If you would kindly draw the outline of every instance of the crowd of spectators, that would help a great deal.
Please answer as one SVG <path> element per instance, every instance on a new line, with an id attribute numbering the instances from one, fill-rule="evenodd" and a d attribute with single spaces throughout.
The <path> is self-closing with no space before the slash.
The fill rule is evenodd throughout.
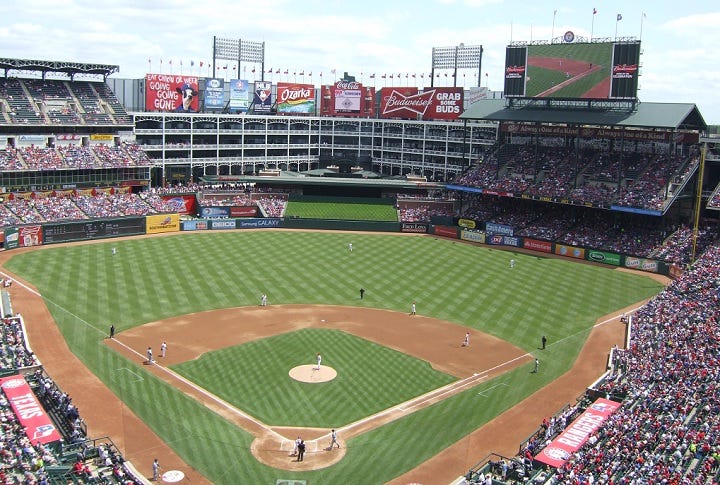
<path id="1" fill-rule="evenodd" d="M 606 207 L 614 204 L 651 210 L 662 210 L 669 196 L 669 185 L 671 180 L 677 183 L 690 175 L 696 167 L 698 159 L 697 155 L 683 156 L 660 153 L 609 152 L 602 150 L 585 149 L 577 151 L 565 147 L 547 146 L 505 145 L 494 154 L 488 155 L 472 169 L 461 175 L 454 183 L 460 185 L 482 188 L 486 190 L 535 197 L 565 198 L 581 202 L 587 202 Z"/>
<path id="2" fill-rule="evenodd" d="M 158 195 L 121 192 L 112 193 L 100 191 L 95 195 L 85 195 L 81 194 L 49 196 L 40 198 L 16 197 L 0 204 L 0 227 L 24 224 L 78 220 L 93 218 L 108 218 L 130 216 L 140 216 L 161 213 L 174 212 L 173 208 Z"/>
<path id="3" fill-rule="evenodd" d="M 546 240 L 574 246 L 587 247 L 639 257 L 649 257 L 670 263 L 685 264 L 690 260 L 693 239 L 690 231 L 679 222 L 669 219 L 661 222 L 636 214 L 557 204 L 545 204 L 529 200 L 480 194 L 464 194 L 460 217 L 512 226 L 515 235 Z M 718 236 L 718 226 L 706 221 L 699 233 L 696 250 L 697 255 Z"/>
<path id="4" fill-rule="evenodd" d="M 43 370 L 41 364 L 29 348 L 25 335 L 22 316 L 18 314 L 2 319 L 0 330 L 0 375 L 10 375 L 21 373 L 62 436 L 62 440 L 50 443 L 32 442 L 4 393 L 0 392 L 0 483 L 7 484 L 47 485 L 51 483 L 89 483 L 102 484 L 140 485 L 143 481 L 135 476 L 124 466 L 125 460 L 109 439 L 97 441 L 87 439 L 87 428 L 70 396 L 61 390 L 57 385 Z"/>
<path id="5" fill-rule="evenodd" d="M 720 339 L 720 245 L 709 247 L 692 267 L 624 322 L 630 326 L 627 349 L 612 349 L 614 371 L 584 397 L 588 404 L 599 394 L 622 401 L 622 405 L 559 469 L 549 468 L 536 462 L 523 479 L 503 481 L 493 463 L 486 464 L 481 471 L 494 473 L 497 483 L 527 483 L 560 485 L 625 484 L 716 485 L 720 481 Z M 562 411 L 560 419 L 545 419 L 539 430 L 522 447 L 515 461 L 527 464 L 573 420 L 579 409 L 573 407 Z M 479 469 L 469 474 L 473 479 L 481 473 Z"/>
<path id="6" fill-rule="evenodd" d="M 149 166 L 153 164 L 144 151 L 135 144 L 124 142 L 118 145 L 95 144 L 87 146 L 71 144 L 65 144 L 54 147 L 40 147 L 35 145 L 19 147 L 7 146 L 0 154 L 0 170 L 20 170 L 43 171 L 65 169 L 88 169 L 117 168 L 141 166 Z"/>
<path id="7" fill-rule="evenodd" d="M 288 201 L 287 194 L 259 195 L 255 194 L 254 201 L 267 217 L 283 217 Z"/>

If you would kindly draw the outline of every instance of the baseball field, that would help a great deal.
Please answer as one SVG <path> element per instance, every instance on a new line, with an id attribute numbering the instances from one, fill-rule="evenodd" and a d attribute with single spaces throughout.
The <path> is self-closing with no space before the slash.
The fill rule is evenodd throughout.
<path id="1" fill-rule="evenodd" d="M 119 408 L 106 398 L 93 403 L 91 397 L 73 394 L 93 433 L 94 421 L 120 425 L 126 437 L 120 447 L 145 470 L 166 445 L 183 461 L 163 457 L 165 466 L 184 467 L 187 476 L 219 484 L 255 483 L 271 484 L 280 479 L 306 480 L 310 483 L 386 483 L 416 467 L 564 374 L 573 364 L 593 326 L 602 318 L 658 293 L 663 285 L 645 276 L 577 262 L 505 251 L 428 236 L 288 231 L 237 231 L 185 234 L 58 246 L 8 255 L 3 267 L 19 279 L 13 295 L 31 327 L 55 322 L 71 353 L 96 376 L 72 382 L 93 394 L 107 387 L 123 404 Z M 318 352 L 323 354 L 323 365 L 337 371 L 335 379 L 320 383 L 295 381 L 287 373 L 296 366 L 313 363 Z M 35 348 L 53 376 L 50 327 L 44 327 Z M 33 293 L 48 308 L 47 318 L 23 310 L 23 292 Z M 292 440 L 301 433 L 308 442 L 308 455 L 302 465 L 289 456 Z M 338 429 L 343 449 L 326 452 L 328 431 Z M 155 433 L 156 440 L 128 431 L 138 426 L 135 417 Z M 146 347 L 154 348 L 157 364 L 146 365 Z M 161 341 L 169 343 L 167 357 L 157 358 Z M 541 373 L 531 374 L 534 357 L 541 359 Z M 472 334 L 470 347 L 460 347 L 466 330 Z M 548 337 L 548 349 L 538 349 L 542 334 Z M 261 293 L 268 295 L 268 307 L 259 307 Z M 117 328 L 114 341 L 107 338 L 110 324 Z M 408 315 L 414 301 L 418 315 Z"/>

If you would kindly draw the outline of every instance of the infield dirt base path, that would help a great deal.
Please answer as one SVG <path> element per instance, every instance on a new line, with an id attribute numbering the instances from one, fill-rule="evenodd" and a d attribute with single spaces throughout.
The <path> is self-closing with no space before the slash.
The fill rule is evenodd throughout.
<path id="1" fill-rule="evenodd" d="M 352 449 L 346 450 L 343 440 L 402 416 L 389 413 L 350 428 L 340 436 L 342 448 L 328 453 L 323 448 L 329 429 L 268 428 L 262 423 L 218 404 L 195 388 L 177 380 L 165 366 L 195 358 L 207 351 L 309 326 L 340 329 L 431 362 L 435 368 L 463 379 L 473 379 L 473 375 L 495 367 L 488 379 L 530 359 L 525 352 L 484 333 L 471 330 L 471 348 L 461 348 L 460 343 L 468 328 L 426 317 L 364 308 L 313 306 L 272 306 L 263 308 L 248 307 L 192 314 L 147 324 L 116 335 L 116 340 L 106 340 L 107 345 L 143 366 L 146 346 L 167 340 L 169 349 L 167 356 L 149 369 L 257 436 L 251 450 L 260 461 L 284 469 L 314 469 L 330 466 L 341 459 L 352 459 Z M 11 275 L 16 282 L 10 289 L 14 308 L 23 314 L 31 347 L 55 382 L 73 398 L 88 426 L 90 437 L 109 436 L 128 460 L 142 473 L 150 477 L 152 460 L 157 457 L 164 470 L 180 470 L 185 473 L 188 483 L 209 484 L 209 480 L 182 461 L 145 423 L 140 420 L 75 357 L 67 346 L 43 300 L 31 286 Z M 516 453 L 519 443 L 533 432 L 544 417 L 552 414 L 584 392 L 586 386 L 603 372 L 609 349 L 624 342 L 625 326 L 619 322 L 619 314 L 638 307 L 641 303 L 599 320 L 605 323 L 595 327 L 571 370 L 549 385 L 413 470 L 390 482 L 395 485 L 414 483 L 449 483 L 491 452 L 511 456 Z M 319 440 L 317 450 L 307 454 L 307 461 L 294 464 L 288 450 L 279 450 L 281 437 L 293 439 L 300 433 L 307 440 Z M 430 395 L 417 408 L 437 401 Z M 0 253 L 0 264 L 9 256 Z"/>

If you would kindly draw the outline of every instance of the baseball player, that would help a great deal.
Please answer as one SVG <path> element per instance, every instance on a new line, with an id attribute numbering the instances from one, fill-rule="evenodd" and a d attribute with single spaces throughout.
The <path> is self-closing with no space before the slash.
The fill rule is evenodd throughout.
<path id="1" fill-rule="evenodd" d="M 331 442 L 329 448 L 332 449 L 335 444 L 339 450 L 340 446 L 340 445 L 337 439 L 337 433 L 335 429 L 332 429 L 331 432 Z"/>

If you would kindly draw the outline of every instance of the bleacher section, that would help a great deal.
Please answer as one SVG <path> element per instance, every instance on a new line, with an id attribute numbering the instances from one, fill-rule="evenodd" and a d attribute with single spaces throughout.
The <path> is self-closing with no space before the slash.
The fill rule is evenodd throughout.
<path id="1" fill-rule="evenodd" d="M 0 124 L 27 125 L 74 125 L 97 126 L 127 126 L 132 123 L 132 119 L 106 84 L 101 82 L 43 79 L 1 78 L 0 83 L 0 108 L 3 115 L 0 119 Z"/>
<path id="2" fill-rule="evenodd" d="M 564 457 L 558 467 L 545 465 L 537 459 L 545 447 L 573 422 L 562 412 L 543 423 L 536 433 L 521 445 L 517 456 L 503 460 L 523 463 L 523 477 L 507 475 L 504 480 L 497 461 L 488 456 L 465 475 L 464 483 L 480 483 L 489 476 L 494 484 L 528 483 L 549 485 L 601 483 L 630 484 L 640 483 L 714 485 L 720 481 L 720 348 L 717 343 L 720 332 L 720 245 L 710 247 L 689 270 L 633 315 L 623 319 L 628 326 L 628 343 L 625 349 L 613 349 L 610 371 L 580 398 L 572 416 L 592 405 L 599 396 L 623 403 L 597 431 L 589 433 L 586 440 L 576 452 Z"/>

